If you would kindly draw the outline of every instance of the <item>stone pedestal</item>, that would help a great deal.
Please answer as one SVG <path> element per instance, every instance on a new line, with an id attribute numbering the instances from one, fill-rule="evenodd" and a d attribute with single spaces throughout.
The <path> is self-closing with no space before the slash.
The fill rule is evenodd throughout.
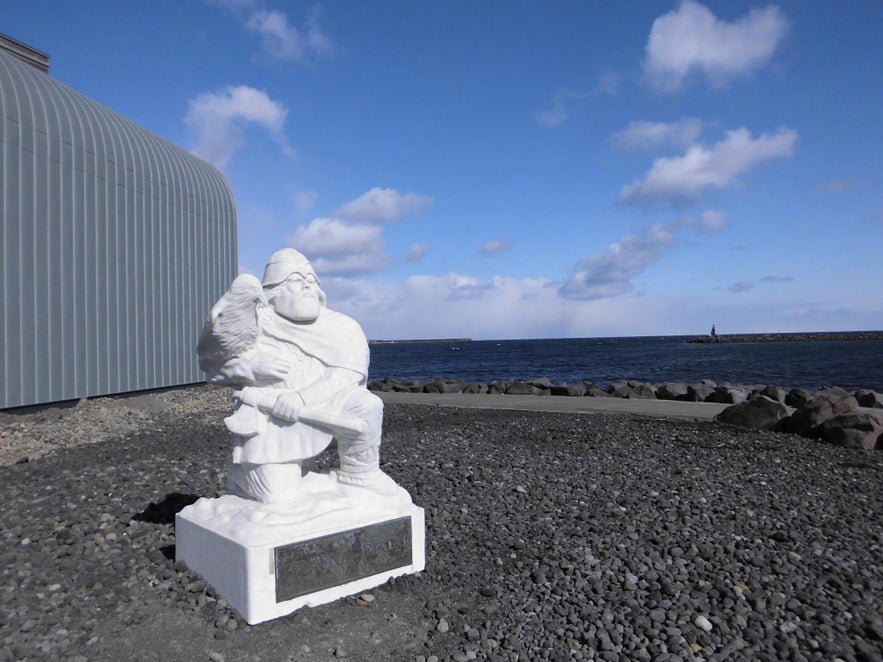
<path id="1" fill-rule="evenodd" d="M 423 571 L 425 564 L 425 526 L 423 509 L 414 505 L 405 490 L 392 497 L 361 494 L 345 496 L 335 489 L 337 483 L 332 475 L 309 474 L 304 497 L 296 503 L 265 504 L 231 495 L 211 499 L 203 498 L 176 515 L 176 559 L 203 578 L 251 625 L 286 615 L 302 607 L 322 604 L 378 586 L 392 577 Z"/>

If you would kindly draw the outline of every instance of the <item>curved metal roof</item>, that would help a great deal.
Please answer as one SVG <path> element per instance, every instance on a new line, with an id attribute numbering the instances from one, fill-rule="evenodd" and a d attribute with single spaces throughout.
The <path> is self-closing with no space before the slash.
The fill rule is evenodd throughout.
<path id="1" fill-rule="evenodd" d="M 223 175 L 216 168 L 7 53 L 0 50 L 0 218 L 0 335 L 0 408 L 201 381 L 194 350 L 204 316 L 236 274 L 236 213 L 232 193 Z"/>

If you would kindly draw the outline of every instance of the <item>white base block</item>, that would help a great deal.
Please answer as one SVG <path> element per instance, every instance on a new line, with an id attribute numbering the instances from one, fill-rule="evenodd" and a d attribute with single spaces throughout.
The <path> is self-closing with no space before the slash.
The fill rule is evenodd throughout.
<path id="1" fill-rule="evenodd" d="M 176 559 L 198 574 L 222 596 L 251 625 L 289 614 L 302 607 L 319 605 L 378 586 L 392 577 L 419 572 L 425 568 L 425 529 L 424 510 L 414 505 L 403 489 L 398 497 L 347 497 L 323 488 L 322 477 L 317 475 L 311 493 L 299 504 L 264 504 L 230 495 L 212 499 L 202 498 L 176 515 Z M 345 576 L 345 582 L 328 587 L 326 579 Z M 298 594 L 311 586 L 318 587 L 308 593 Z M 309 568 L 308 577 L 297 571 Z"/>

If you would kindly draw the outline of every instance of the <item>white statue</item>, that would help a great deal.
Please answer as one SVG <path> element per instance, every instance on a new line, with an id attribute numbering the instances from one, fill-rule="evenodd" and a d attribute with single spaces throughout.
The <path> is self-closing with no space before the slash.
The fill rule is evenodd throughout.
<path id="1" fill-rule="evenodd" d="M 269 258 L 262 282 L 247 274 L 238 276 L 213 308 L 200 337 L 198 352 L 201 366 L 210 382 L 244 387 L 235 393 L 235 412 L 224 421 L 235 437 L 228 481 L 228 493 L 264 503 L 297 501 L 302 479 L 313 466 L 312 460 L 336 439 L 341 468 L 333 474 L 339 492 L 347 496 L 395 496 L 403 490 L 378 468 L 383 409 L 382 401 L 366 389 L 369 361 L 368 341 L 358 323 L 342 314 L 329 310 L 318 279 L 308 260 L 295 249 L 282 249 Z"/>

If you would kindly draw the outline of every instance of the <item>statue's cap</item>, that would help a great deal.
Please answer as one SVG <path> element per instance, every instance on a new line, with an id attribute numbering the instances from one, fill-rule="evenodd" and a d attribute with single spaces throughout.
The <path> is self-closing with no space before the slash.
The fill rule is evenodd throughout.
<path id="1" fill-rule="evenodd" d="M 276 285 L 287 279 L 292 273 L 299 273 L 305 275 L 313 275 L 318 280 L 314 270 L 305 256 L 295 249 L 287 248 L 273 253 L 266 266 L 262 283 L 264 287 Z"/>

